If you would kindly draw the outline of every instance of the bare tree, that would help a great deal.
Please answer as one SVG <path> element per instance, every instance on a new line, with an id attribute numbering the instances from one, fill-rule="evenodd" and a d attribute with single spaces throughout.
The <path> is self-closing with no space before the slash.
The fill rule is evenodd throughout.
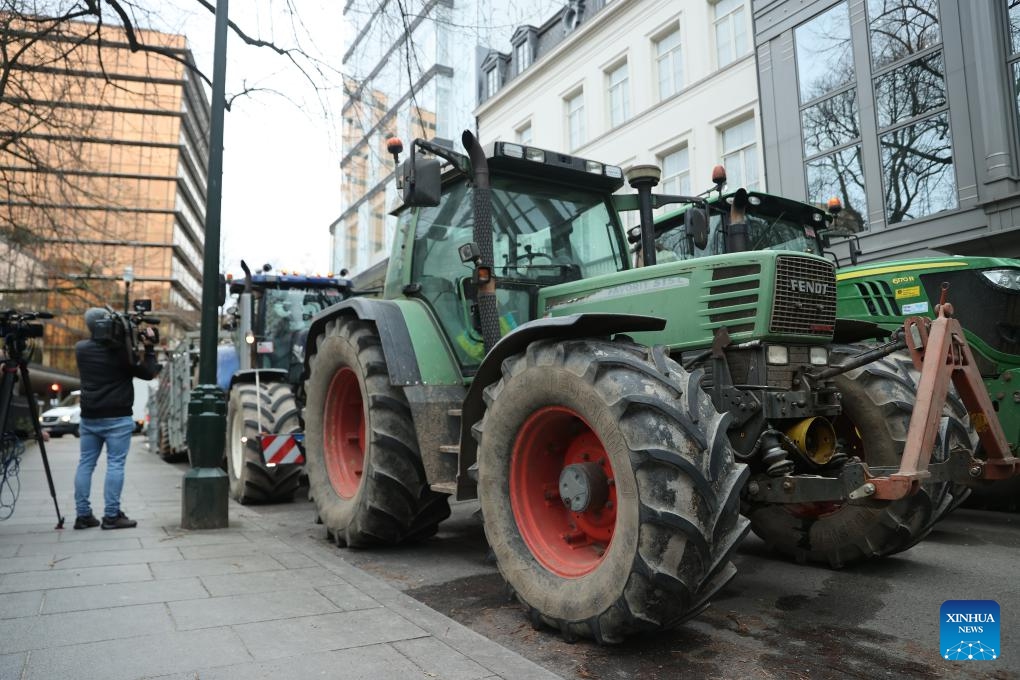
<path id="1" fill-rule="evenodd" d="M 165 84 L 189 80 L 209 86 L 209 76 L 198 67 L 182 37 L 150 29 L 174 26 L 173 5 L 155 0 L 0 0 L 0 258 L 0 306 L 61 309 L 70 327 L 54 339 L 67 355 L 80 322 L 75 313 L 88 306 L 119 301 L 124 240 L 143 245 L 160 241 L 142 218 L 152 194 L 172 195 L 176 169 L 145 174 L 144 163 L 129 172 L 118 168 L 123 139 L 142 135 L 140 130 L 112 129 L 126 124 L 113 111 L 133 110 L 181 112 L 180 93 Z M 305 27 L 291 1 L 261 0 L 287 19 L 287 26 L 263 25 L 249 31 L 230 21 L 233 39 L 278 56 L 283 64 L 293 68 L 319 98 L 320 114 L 329 116 L 328 96 L 340 73 L 301 45 Z M 227 97 L 228 109 L 240 97 L 267 94 L 288 97 L 284 94 L 246 83 Z M 178 0 L 191 5 L 212 24 L 216 6 L 208 0 Z M 162 128 L 157 116 L 137 115 L 134 123 L 148 133 Z M 132 62 L 132 77 L 124 76 L 125 59 Z M 135 150 L 141 155 L 153 153 L 140 143 Z M 205 157 L 195 159 L 204 177 Z M 164 146 L 177 145 L 177 138 L 169 138 Z"/>

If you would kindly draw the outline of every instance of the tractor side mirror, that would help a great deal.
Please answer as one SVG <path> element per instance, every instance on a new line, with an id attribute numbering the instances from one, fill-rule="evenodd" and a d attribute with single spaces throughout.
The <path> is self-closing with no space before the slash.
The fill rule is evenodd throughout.
<path id="1" fill-rule="evenodd" d="M 431 207 L 439 205 L 441 193 L 441 168 L 439 160 L 422 158 L 413 155 L 402 163 L 400 175 L 402 180 L 403 196 L 403 201 L 406 206 Z"/>
<path id="2" fill-rule="evenodd" d="M 686 232 L 692 240 L 694 244 L 700 251 L 707 247 L 709 238 L 709 223 L 707 210 L 693 207 L 684 214 L 684 222 Z"/>

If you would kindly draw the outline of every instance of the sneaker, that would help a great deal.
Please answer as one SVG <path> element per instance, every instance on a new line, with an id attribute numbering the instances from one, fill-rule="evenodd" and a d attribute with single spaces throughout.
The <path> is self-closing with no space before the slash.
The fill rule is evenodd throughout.
<path id="1" fill-rule="evenodd" d="M 77 530 L 85 529 L 95 527 L 100 525 L 100 521 L 91 513 L 85 516 L 78 516 L 75 521 L 74 525 L 74 529 Z"/>
<path id="2" fill-rule="evenodd" d="M 115 529 L 132 528 L 137 526 L 137 521 L 129 519 L 121 510 L 115 517 L 104 516 L 102 520 L 102 529 Z"/>

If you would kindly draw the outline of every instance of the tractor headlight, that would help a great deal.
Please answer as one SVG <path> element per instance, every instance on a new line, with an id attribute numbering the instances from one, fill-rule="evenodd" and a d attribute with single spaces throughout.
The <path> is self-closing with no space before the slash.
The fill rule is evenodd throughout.
<path id="1" fill-rule="evenodd" d="M 777 345 L 769 345 L 766 349 L 766 359 L 768 364 L 779 365 L 787 365 L 789 362 L 789 354 L 787 346 Z"/>
<path id="2" fill-rule="evenodd" d="M 545 162 L 545 152 L 541 149 L 529 147 L 525 151 L 525 156 L 527 160 L 532 161 L 543 163 Z"/>
<path id="3" fill-rule="evenodd" d="M 980 273 L 995 286 L 1013 291 L 1020 292 L 1020 270 L 1014 269 L 997 269 L 993 270 L 985 270 Z"/>
<path id="4" fill-rule="evenodd" d="M 503 147 L 503 153 L 508 157 L 520 159 L 524 157 L 524 149 L 521 145 L 507 143 Z"/>
<path id="5" fill-rule="evenodd" d="M 602 175 L 603 173 L 603 164 L 595 161 L 589 160 L 585 162 L 585 166 L 586 171 L 590 173 Z"/>
<path id="6" fill-rule="evenodd" d="M 828 364 L 828 353 L 826 347 L 811 347 L 809 350 L 809 361 L 811 365 L 824 366 Z"/>

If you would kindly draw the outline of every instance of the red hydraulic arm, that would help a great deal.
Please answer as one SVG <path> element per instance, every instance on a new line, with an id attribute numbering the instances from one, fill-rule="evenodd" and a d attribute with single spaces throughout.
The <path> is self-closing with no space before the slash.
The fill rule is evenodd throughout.
<path id="1" fill-rule="evenodd" d="M 952 318 L 953 308 L 946 300 L 948 285 L 943 283 L 940 303 L 936 308 L 936 318 L 908 317 L 904 323 L 907 346 L 916 368 L 922 372 L 899 471 L 886 477 L 871 477 L 867 481 L 875 487 L 873 498 L 891 500 L 911 495 L 929 475 L 928 468 L 950 383 L 954 385 L 969 413 L 971 425 L 977 433 L 986 459 L 971 458 L 969 473 L 973 479 L 1000 480 L 1020 474 L 1020 458 L 1013 457 L 958 320 Z"/>

